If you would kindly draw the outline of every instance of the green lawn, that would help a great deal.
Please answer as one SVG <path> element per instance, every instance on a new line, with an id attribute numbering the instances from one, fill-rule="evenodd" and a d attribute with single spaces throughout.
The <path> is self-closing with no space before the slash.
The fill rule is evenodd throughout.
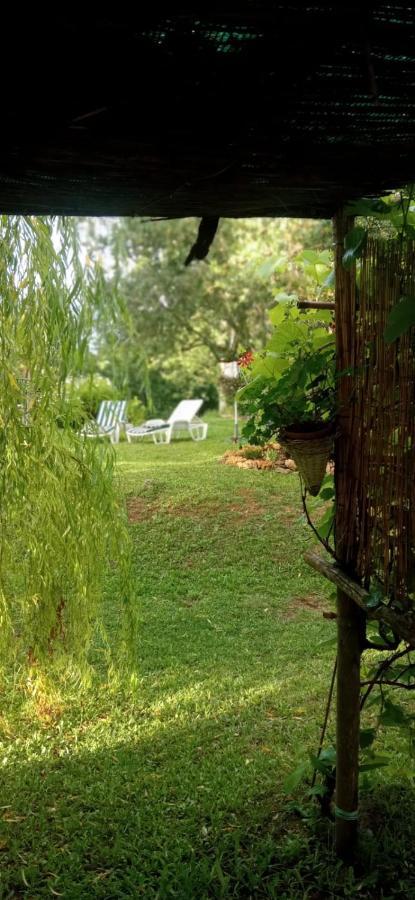
<path id="1" fill-rule="evenodd" d="M 334 624 L 322 618 L 322 610 L 331 608 L 329 587 L 303 563 L 302 553 L 311 541 L 309 531 L 301 515 L 297 475 L 236 469 L 219 464 L 220 455 L 230 446 L 231 422 L 212 420 L 207 442 L 178 441 L 167 447 L 142 443 L 119 445 L 119 470 L 133 522 L 136 600 L 140 613 L 139 646 L 139 682 L 132 692 L 121 686 L 98 684 L 86 688 L 69 679 L 51 694 L 29 685 L 14 694 L 3 686 L 1 727 L 0 861 L 1 897 L 195 898 L 222 897 L 310 898 L 415 896 L 415 874 L 410 847 L 413 811 L 399 817 L 400 839 L 394 836 L 394 822 L 375 815 L 376 836 L 384 850 L 376 856 L 366 835 L 366 877 L 341 868 L 332 857 L 330 828 L 310 828 L 291 809 L 282 787 L 285 776 L 316 746 L 335 651 L 318 645 L 333 634 Z M 393 784 L 394 772 L 382 781 L 391 818 L 411 797 Z M 111 613 L 116 628 L 116 599 Z"/>

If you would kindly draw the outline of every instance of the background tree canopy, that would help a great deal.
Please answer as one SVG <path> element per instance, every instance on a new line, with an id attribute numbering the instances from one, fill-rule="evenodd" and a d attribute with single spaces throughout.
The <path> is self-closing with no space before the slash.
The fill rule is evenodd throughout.
<path id="1" fill-rule="evenodd" d="M 268 311 L 279 292 L 296 292 L 306 295 L 309 281 L 307 274 L 296 265 L 296 258 L 305 248 L 320 250 L 329 245 L 331 238 L 330 223 L 310 220 L 279 219 L 222 220 L 206 262 L 195 262 L 186 268 L 184 262 L 197 233 L 197 219 L 153 221 L 139 219 L 86 220 L 85 234 L 91 253 L 100 254 L 115 289 L 130 313 L 130 327 L 123 322 L 110 332 L 97 326 L 97 341 L 90 365 L 111 379 L 116 388 L 130 397 L 135 395 L 148 404 L 149 395 L 158 414 L 168 414 L 176 403 L 185 396 L 202 396 L 207 406 L 217 406 L 218 361 L 233 359 L 248 348 L 262 349 L 269 331 Z"/>

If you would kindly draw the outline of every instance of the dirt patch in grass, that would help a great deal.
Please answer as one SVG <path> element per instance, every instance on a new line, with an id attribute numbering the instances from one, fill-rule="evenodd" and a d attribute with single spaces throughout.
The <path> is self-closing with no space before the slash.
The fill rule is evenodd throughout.
<path id="1" fill-rule="evenodd" d="M 226 505 L 216 500 L 206 500 L 199 503 L 187 503 L 171 505 L 163 508 L 163 513 L 177 518 L 199 520 L 215 518 L 226 510 Z"/>
<path id="2" fill-rule="evenodd" d="M 38 699 L 34 705 L 34 709 L 39 720 L 43 725 L 47 726 L 57 722 L 62 718 L 63 709 L 61 705 L 50 702 L 44 699 Z"/>
<path id="3" fill-rule="evenodd" d="M 323 616 L 328 617 L 332 617 L 332 611 L 328 606 L 326 600 L 317 594 L 308 594 L 308 595 L 293 597 L 283 615 L 285 620 L 291 620 L 296 618 L 299 612 L 305 609 Z"/>
<path id="4" fill-rule="evenodd" d="M 304 606 L 310 609 L 321 612 L 326 610 L 326 606 L 324 600 L 317 595 L 311 594 L 307 596 L 296 597 L 292 599 L 292 604 L 302 607 Z"/>
<path id="5" fill-rule="evenodd" d="M 242 522 L 258 518 L 266 511 L 255 497 L 254 492 L 249 489 L 241 489 L 236 496 L 241 498 L 231 502 L 207 499 L 198 503 L 165 504 L 161 502 L 149 501 L 142 497 L 128 497 L 126 503 L 127 513 L 129 522 L 133 524 L 149 520 L 155 515 L 164 515 L 182 519 L 187 519 L 198 521 L 213 519 L 219 516 L 228 517 L 231 522 L 237 521 Z"/>
<path id="6" fill-rule="evenodd" d="M 300 514 L 300 509 L 292 506 L 285 506 L 283 507 L 278 507 L 276 510 L 276 514 L 278 518 L 278 521 L 283 523 L 284 525 L 289 526 L 293 525 L 293 523 L 299 520 Z"/>
<path id="7" fill-rule="evenodd" d="M 264 508 L 256 501 L 252 501 L 247 507 L 239 504 L 235 504 L 231 507 L 230 511 L 234 520 L 241 522 L 247 521 L 260 518 L 264 512 Z"/>
<path id="8" fill-rule="evenodd" d="M 168 514 L 176 517 L 201 521 L 205 519 L 216 519 L 219 515 L 232 521 L 246 521 L 258 518 L 265 512 L 264 507 L 255 499 L 251 497 L 243 502 L 231 502 L 205 501 L 202 503 L 189 506 L 187 505 L 170 507 L 165 510 Z"/>
<path id="9" fill-rule="evenodd" d="M 227 507 L 233 516 L 241 521 L 260 517 L 265 511 L 264 507 L 256 498 L 255 493 L 252 489 L 246 488 L 240 488 L 237 494 L 237 496 L 241 498 L 241 502 L 234 502 Z"/>
<path id="10" fill-rule="evenodd" d="M 151 502 L 144 498 L 135 496 L 127 498 L 126 505 L 128 519 L 130 523 L 135 523 L 148 520 L 157 512 L 161 505 L 155 502 Z"/>

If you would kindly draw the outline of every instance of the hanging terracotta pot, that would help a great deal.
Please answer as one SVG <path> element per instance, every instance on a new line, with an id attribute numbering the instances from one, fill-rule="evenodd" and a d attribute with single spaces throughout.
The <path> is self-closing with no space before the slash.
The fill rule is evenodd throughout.
<path id="1" fill-rule="evenodd" d="M 290 426 L 280 433 L 280 440 L 286 450 L 294 461 L 307 489 L 312 496 L 316 496 L 319 492 L 326 473 L 327 464 L 331 454 L 333 446 L 335 427 L 331 421 L 330 423 L 307 423 Z"/>

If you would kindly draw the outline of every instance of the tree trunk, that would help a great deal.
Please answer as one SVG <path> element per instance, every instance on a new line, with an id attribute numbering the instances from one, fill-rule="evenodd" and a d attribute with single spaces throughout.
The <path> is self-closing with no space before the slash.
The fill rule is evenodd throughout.
<path id="1" fill-rule="evenodd" d="M 222 386 L 221 379 L 219 379 L 218 386 L 219 413 L 221 415 L 225 415 L 228 411 L 228 401 Z"/>

